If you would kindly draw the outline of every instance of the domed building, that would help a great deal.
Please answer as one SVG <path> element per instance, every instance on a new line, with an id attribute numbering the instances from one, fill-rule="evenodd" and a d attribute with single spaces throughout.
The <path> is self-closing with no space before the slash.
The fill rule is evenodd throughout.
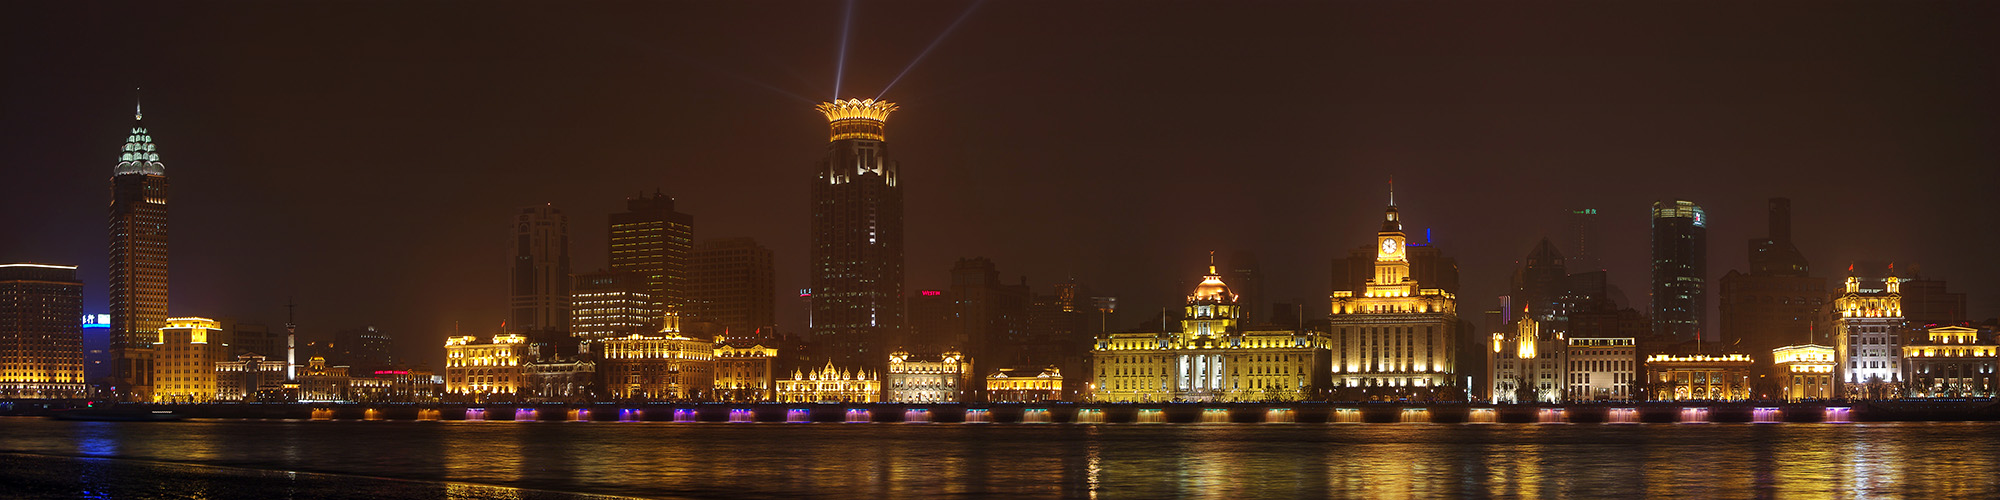
<path id="1" fill-rule="evenodd" d="M 1206 276 L 1188 295 L 1179 328 L 1156 332 L 1107 333 L 1098 338 L 1093 349 L 1093 382 L 1089 388 L 1090 400 L 1104 402 L 1230 401 L 1287 401 L 1308 399 L 1327 386 L 1329 379 L 1331 339 L 1325 333 L 1277 327 L 1250 327 L 1242 324 L 1238 294 L 1232 292 L 1215 268 L 1212 255 Z"/>

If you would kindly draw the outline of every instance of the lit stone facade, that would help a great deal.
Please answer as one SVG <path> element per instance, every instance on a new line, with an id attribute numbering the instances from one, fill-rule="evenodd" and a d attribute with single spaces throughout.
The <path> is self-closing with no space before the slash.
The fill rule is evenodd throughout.
<path id="1" fill-rule="evenodd" d="M 887 390 L 884 401 L 900 403 L 932 403 L 961 401 L 970 380 L 971 363 L 958 351 L 948 351 L 929 359 L 911 356 L 908 352 L 899 350 L 890 355 L 886 376 L 884 380 Z"/>
<path id="2" fill-rule="evenodd" d="M 158 331 L 159 343 L 154 346 L 155 357 L 153 379 L 155 383 L 153 397 L 154 402 L 208 402 L 216 399 L 217 385 L 216 363 L 225 360 L 228 353 L 228 346 L 222 342 L 223 333 L 218 322 L 206 318 L 182 317 L 166 319 L 166 326 Z"/>
<path id="3" fill-rule="evenodd" d="M 1565 376 L 1569 387 L 1564 396 L 1568 401 L 1630 401 L 1635 395 L 1634 387 L 1639 381 L 1636 338 L 1624 337 L 1620 338 L 1568 338 L 1567 367 Z"/>
<path id="4" fill-rule="evenodd" d="M 775 399 L 775 387 L 779 349 L 756 342 L 743 341 L 718 344 L 714 347 L 714 388 L 715 398 L 722 401 L 742 402 L 769 401 Z"/>
<path id="5" fill-rule="evenodd" d="M 1993 398 L 1996 394 L 1996 383 L 2000 383 L 2000 344 L 2000 339 L 1991 333 L 1961 326 L 1947 326 L 1929 329 L 1925 338 L 1902 346 L 1902 359 L 1907 390 L 1906 396 L 1914 398 Z"/>
<path id="6" fill-rule="evenodd" d="M 1049 367 L 1040 371 L 1001 369 L 986 377 L 985 382 L 989 402 L 1044 402 L 1061 401 L 1063 394 L 1063 378 L 1059 369 L 1055 367 Z"/>
<path id="7" fill-rule="evenodd" d="M 282 361 L 270 361 L 264 356 L 252 353 L 241 355 L 232 361 L 219 361 L 215 363 L 216 388 L 215 401 L 239 401 L 252 402 L 282 399 L 286 388 L 286 374 L 288 365 Z"/>
<path id="8" fill-rule="evenodd" d="M 447 339 L 445 346 L 447 354 L 445 392 L 456 395 L 513 395 L 526 389 L 526 374 L 523 366 L 529 359 L 527 337 L 514 334 L 493 335 L 489 343 L 477 343 L 477 336 L 454 336 Z"/>
<path id="9" fill-rule="evenodd" d="M 1702 354 L 1687 355 L 1655 354 L 1646 359 L 1647 380 L 1651 387 L 1651 396 L 1656 400 L 1691 401 L 1740 401 L 1749 399 L 1749 379 L 1753 361 L 1749 356 L 1741 354 L 1714 355 Z"/>
<path id="10" fill-rule="evenodd" d="M 661 400 L 695 400 L 711 398 L 715 383 L 714 367 L 715 347 L 713 339 L 698 339 L 681 334 L 681 316 L 670 311 L 664 318 L 662 331 L 654 335 L 637 335 L 600 341 L 600 371 L 605 382 L 605 394 L 612 399 Z"/>
<path id="11" fill-rule="evenodd" d="M 777 381 L 777 401 L 808 403 L 815 402 L 872 403 L 880 401 L 881 383 L 874 373 L 865 371 L 859 372 L 836 368 L 831 363 L 820 369 L 809 372 L 794 372 L 790 378 Z"/>
<path id="12" fill-rule="evenodd" d="M 82 340 L 82 283 L 76 279 L 75 267 L 38 264 L 0 264 L 0 399 L 81 397 L 87 395 L 85 380 Z"/>
<path id="13" fill-rule="evenodd" d="M 1108 333 L 1098 339 L 1093 350 L 1094 381 L 1089 400 L 1108 402 L 1222 401 L 1286 401 L 1311 399 L 1328 385 L 1330 336 L 1315 331 L 1255 330 L 1239 326 L 1238 295 L 1231 293 L 1212 263 L 1202 281 L 1188 296 L 1179 331 L 1161 332 Z"/>
<path id="14" fill-rule="evenodd" d="M 1832 399 L 1838 394 L 1835 373 L 1837 361 L 1836 351 L 1833 347 L 1809 344 L 1780 347 L 1773 350 L 1773 366 L 1771 376 L 1775 378 L 1779 392 L 1777 398 L 1786 401 L 1819 400 Z"/>
<path id="15" fill-rule="evenodd" d="M 1377 253 L 1374 276 L 1359 291 L 1339 290 L 1333 292 L 1330 325 L 1335 342 L 1332 375 L 1337 386 L 1369 388 L 1382 387 L 1406 388 L 1400 391 L 1410 396 L 1438 387 L 1455 385 L 1458 320 L 1454 295 L 1441 289 L 1425 288 L 1411 276 L 1411 264 L 1407 256 L 1406 239 L 1393 198 L 1377 237 Z M 1392 397 L 1397 391 L 1370 391 L 1369 397 Z"/>
<path id="16" fill-rule="evenodd" d="M 1835 299 L 1834 333 L 1838 358 L 1836 367 L 1845 397 L 1852 399 L 1882 399 L 1895 398 L 1902 394 L 1901 343 L 1905 323 L 1901 305 L 1900 282 L 1892 273 L 1879 289 L 1866 289 L 1858 277 L 1850 276 L 1845 281 L 1843 294 Z"/>
<path id="17" fill-rule="evenodd" d="M 1555 330 L 1544 330 L 1541 323 L 1531 318 L 1523 317 L 1515 322 L 1512 333 L 1493 333 L 1488 365 L 1491 371 L 1491 401 L 1498 403 L 1526 403 L 1530 402 L 1559 403 L 1565 400 L 1568 348 L 1563 332 Z"/>

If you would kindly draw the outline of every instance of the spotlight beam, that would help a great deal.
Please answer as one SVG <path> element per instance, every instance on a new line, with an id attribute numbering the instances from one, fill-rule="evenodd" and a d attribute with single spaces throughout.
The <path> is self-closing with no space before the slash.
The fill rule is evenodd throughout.
<path id="1" fill-rule="evenodd" d="M 854 12 L 855 0 L 847 0 L 844 11 L 836 70 L 836 77 L 833 98 L 837 99 L 841 98 L 841 85 L 844 78 L 844 69 L 850 36 L 852 17 Z"/>
<path id="2" fill-rule="evenodd" d="M 902 77 L 906 75 L 926 56 L 936 48 L 961 24 L 986 1 L 978 0 L 971 5 L 932 42 L 922 51 L 887 85 L 878 93 L 877 100 L 881 99 Z"/>

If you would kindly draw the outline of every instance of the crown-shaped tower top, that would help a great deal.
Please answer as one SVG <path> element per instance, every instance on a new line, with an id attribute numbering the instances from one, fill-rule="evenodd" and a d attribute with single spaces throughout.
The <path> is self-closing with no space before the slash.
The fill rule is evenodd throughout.
<path id="1" fill-rule="evenodd" d="M 889 114 L 899 108 L 893 102 L 870 99 L 857 99 L 837 100 L 819 104 L 816 108 L 829 120 L 831 128 L 831 141 L 838 141 L 846 139 L 865 139 L 881 141 L 885 139 L 884 129 Z"/>

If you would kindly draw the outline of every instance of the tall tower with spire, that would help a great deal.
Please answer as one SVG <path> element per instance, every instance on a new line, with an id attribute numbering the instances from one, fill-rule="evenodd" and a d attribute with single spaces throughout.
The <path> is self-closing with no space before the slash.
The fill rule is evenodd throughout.
<path id="1" fill-rule="evenodd" d="M 1388 206 L 1376 238 L 1372 276 L 1364 281 L 1358 289 L 1337 289 L 1332 292 L 1330 324 L 1334 339 L 1332 375 L 1334 385 L 1356 392 L 1343 396 L 1421 400 L 1463 397 L 1463 381 L 1458 378 L 1457 320 L 1455 295 L 1436 284 L 1422 282 L 1412 274 L 1412 261 L 1399 212 L 1395 204 L 1392 181 Z"/>
<path id="2" fill-rule="evenodd" d="M 810 332 L 833 364 L 842 368 L 883 370 L 891 347 L 885 344 L 904 327 L 904 294 L 903 195 L 899 184 L 897 164 L 889 158 L 885 135 L 886 117 L 898 107 L 891 102 L 868 99 L 850 99 L 822 103 L 816 108 L 829 120 L 831 132 L 826 154 L 817 167 L 812 186 L 810 272 Z"/>
<path id="3" fill-rule="evenodd" d="M 144 401 L 151 397 L 154 346 L 160 329 L 166 326 L 168 310 L 168 216 L 169 182 L 152 136 L 144 126 L 142 109 L 135 104 L 135 121 L 121 152 L 111 180 L 109 270 L 111 318 L 109 356 L 114 362 L 112 380 L 108 381 L 119 398 Z"/>

